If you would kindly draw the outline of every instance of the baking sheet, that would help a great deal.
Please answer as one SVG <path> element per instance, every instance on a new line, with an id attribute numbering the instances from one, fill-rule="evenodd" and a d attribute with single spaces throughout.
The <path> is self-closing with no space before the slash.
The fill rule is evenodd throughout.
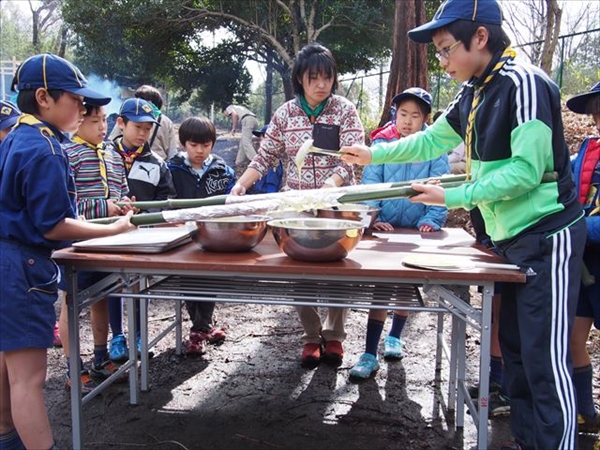
<path id="1" fill-rule="evenodd" d="M 76 251 L 144 253 L 160 253 L 174 248 L 184 244 L 190 241 L 189 231 L 184 227 L 159 227 L 155 228 L 139 228 L 130 232 L 108 237 L 98 238 L 82 241 L 72 244 Z"/>

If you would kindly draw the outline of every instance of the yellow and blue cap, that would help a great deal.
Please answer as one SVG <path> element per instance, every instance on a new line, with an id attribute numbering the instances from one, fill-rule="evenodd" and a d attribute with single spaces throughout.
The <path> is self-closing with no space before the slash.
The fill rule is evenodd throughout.
<path id="1" fill-rule="evenodd" d="M 140 123 L 145 122 L 150 122 L 159 125 L 154 116 L 154 110 L 151 104 L 147 101 L 140 98 L 129 98 L 122 103 L 119 116 L 124 117 L 131 121 Z"/>
<path id="2" fill-rule="evenodd" d="M 457 20 L 466 20 L 489 24 L 501 25 L 503 20 L 503 16 L 501 8 L 497 0 L 445 0 L 440 6 L 431 21 L 409 31 L 408 35 L 411 40 L 421 43 L 428 43 L 432 41 L 432 33 L 436 30 L 445 26 Z"/>
<path id="3" fill-rule="evenodd" d="M 110 103 L 111 99 L 96 91 L 88 87 L 87 80 L 76 66 L 64 59 L 56 55 L 47 53 L 32 56 L 23 62 L 18 68 L 13 81 L 13 86 L 20 90 L 35 90 L 41 88 L 49 90 L 62 90 L 76 95 L 80 95 L 84 97 L 84 102 L 96 106 L 102 106 Z"/>
<path id="4" fill-rule="evenodd" d="M 4 130 L 15 125 L 21 113 L 18 107 L 11 102 L 7 101 L 0 101 L 0 131 Z"/>

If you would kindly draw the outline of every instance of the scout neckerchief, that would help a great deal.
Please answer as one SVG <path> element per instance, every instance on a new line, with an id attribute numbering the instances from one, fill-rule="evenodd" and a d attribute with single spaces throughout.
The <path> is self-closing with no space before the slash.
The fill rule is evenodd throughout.
<path id="1" fill-rule="evenodd" d="M 144 150 L 144 145 L 140 146 L 134 151 L 129 152 L 122 144 L 122 138 L 115 141 L 115 148 L 117 152 L 121 155 L 125 163 L 125 165 L 128 171 L 130 170 L 136 158 L 142 154 Z"/>
<path id="2" fill-rule="evenodd" d="M 481 94 L 483 90 L 508 61 L 514 59 L 516 52 L 509 47 L 507 47 L 502 54 L 500 58 L 493 68 L 480 85 L 474 89 L 474 93 L 470 111 L 468 117 L 467 125 L 465 135 L 466 170 L 467 180 L 470 178 L 471 170 L 471 157 L 474 146 L 474 131 L 475 119 L 481 98 Z"/>
<path id="3" fill-rule="evenodd" d="M 103 185 L 105 198 L 109 198 L 109 188 L 108 181 L 106 164 L 104 158 L 104 148 L 103 143 L 98 145 L 94 145 L 76 135 L 70 140 L 76 143 L 82 145 L 91 149 L 95 151 L 98 157 L 100 174 L 102 185 Z"/>
<path id="4" fill-rule="evenodd" d="M 314 124 L 317 118 L 322 112 L 324 108 L 327 103 L 328 99 L 326 99 L 314 108 L 314 109 L 310 107 L 303 94 L 299 96 L 300 98 L 300 104 L 303 110 L 307 115 L 311 123 Z"/>
<path id="5" fill-rule="evenodd" d="M 47 132 L 50 137 L 56 137 L 52 129 L 45 124 L 34 116 L 33 115 L 24 113 L 18 119 L 15 127 L 21 124 L 24 124 L 36 127 L 37 128 L 42 131 Z"/>

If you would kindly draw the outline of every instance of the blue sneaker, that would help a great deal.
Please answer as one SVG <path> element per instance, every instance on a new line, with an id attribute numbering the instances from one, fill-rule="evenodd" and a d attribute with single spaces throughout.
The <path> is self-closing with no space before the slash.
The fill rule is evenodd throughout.
<path id="1" fill-rule="evenodd" d="M 403 342 L 401 339 L 388 335 L 384 341 L 384 359 L 389 360 L 398 360 L 403 358 Z"/>
<path id="2" fill-rule="evenodd" d="M 123 334 L 119 334 L 111 339 L 109 346 L 109 359 L 114 362 L 122 362 L 128 360 L 128 351 L 126 339 Z"/>
<path id="3" fill-rule="evenodd" d="M 349 374 L 351 378 L 367 379 L 375 372 L 380 368 L 377 357 L 369 353 L 363 353 L 360 357 L 358 363 L 350 369 Z"/>
<path id="4" fill-rule="evenodd" d="M 137 334 L 136 341 L 136 345 L 138 356 L 137 354 L 139 360 L 141 358 L 142 350 L 141 334 Z M 154 354 L 154 352 L 150 350 L 148 352 L 148 357 L 149 359 L 153 358 Z"/>

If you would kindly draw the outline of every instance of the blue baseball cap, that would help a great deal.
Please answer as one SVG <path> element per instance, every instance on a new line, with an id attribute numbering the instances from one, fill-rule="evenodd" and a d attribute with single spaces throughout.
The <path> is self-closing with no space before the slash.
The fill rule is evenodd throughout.
<path id="1" fill-rule="evenodd" d="M 15 125 L 21 113 L 18 107 L 11 102 L 7 101 L 0 101 L 0 131 L 4 130 Z"/>
<path id="2" fill-rule="evenodd" d="M 92 89 L 87 86 L 87 80 L 76 66 L 61 57 L 49 53 L 45 53 L 32 56 L 23 62 L 18 68 L 13 81 L 13 89 L 16 85 L 17 90 L 35 90 L 39 88 L 62 90 L 76 95 L 80 95 L 84 97 L 84 102 L 96 106 L 102 106 L 110 103 L 111 99 Z"/>
<path id="3" fill-rule="evenodd" d="M 587 107 L 587 104 L 590 99 L 595 96 L 600 96 L 600 82 L 597 82 L 588 92 L 574 96 L 566 102 L 566 106 L 572 111 L 576 113 L 585 114 L 589 114 Z"/>
<path id="4" fill-rule="evenodd" d="M 411 40 L 421 43 L 427 43 L 432 42 L 432 35 L 436 30 L 449 24 L 457 20 L 466 20 L 490 24 L 501 25 L 503 20 L 503 16 L 501 8 L 497 0 L 445 0 L 439 7 L 432 20 L 420 26 L 409 31 L 408 35 Z"/>
<path id="5" fill-rule="evenodd" d="M 120 109 L 119 116 L 124 117 L 131 121 L 139 123 L 147 122 L 148 123 L 152 123 L 159 125 L 154 116 L 154 109 L 149 102 L 140 98 L 129 98 L 123 102 Z"/>
<path id="6" fill-rule="evenodd" d="M 403 99 L 410 98 L 417 99 L 424 103 L 429 113 L 431 112 L 432 96 L 425 90 L 421 88 L 417 87 L 412 87 L 405 90 L 401 93 L 393 97 L 392 102 L 393 105 L 398 105 Z"/>
<path id="7" fill-rule="evenodd" d="M 264 125 L 260 130 L 256 130 L 252 131 L 253 136 L 262 137 L 265 135 L 268 128 L 268 124 L 266 125 Z"/>

